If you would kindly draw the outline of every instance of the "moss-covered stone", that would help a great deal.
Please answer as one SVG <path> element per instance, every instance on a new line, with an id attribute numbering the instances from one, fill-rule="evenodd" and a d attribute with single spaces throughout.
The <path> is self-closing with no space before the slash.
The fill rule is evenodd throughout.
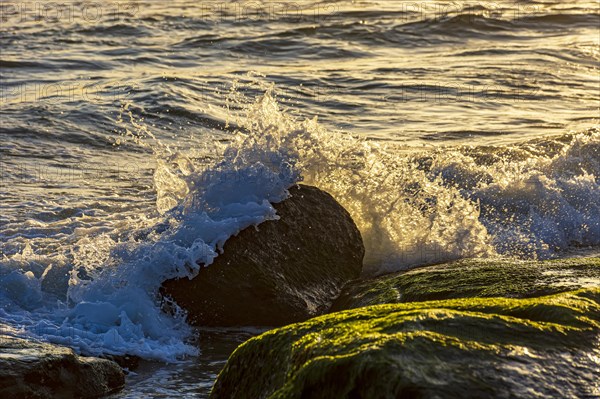
<path id="1" fill-rule="evenodd" d="M 600 286 L 600 258 L 575 258 L 549 261 L 529 261 L 468 259 L 445 264 L 425 267 L 387 275 L 372 279 L 358 280 L 348 284 L 333 305 L 330 311 L 334 311 L 386 303 L 396 303 L 470 297 L 502 297 L 525 298 L 552 294 L 592 286 Z"/>
<path id="2" fill-rule="evenodd" d="M 600 288 L 589 288 L 544 297 L 523 299 L 505 298 L 468 298 L 373 306 L 334 313 L 267 332 L 246 342 L 236 350 L 219 376 L 211 394 L 212 398 L 433 398 L 532 397 L 592 397 L 600 393 L 597 377 L 600 353 L 597 346 L 600 329 Z"/>

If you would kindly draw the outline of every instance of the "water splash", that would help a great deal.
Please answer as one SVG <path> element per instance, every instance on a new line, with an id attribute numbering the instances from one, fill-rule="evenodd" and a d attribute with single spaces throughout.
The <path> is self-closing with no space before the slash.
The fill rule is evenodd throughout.
<path id="1" fill-rule="evenodd" d="M 501 148 L 487 147 L 468 147 L 440 148 L 434 151 L 408 151 L 325 129 L 316 119 L 302 120 L 292 116 L 278 105 L 275 88 L 268 87 L 265 94 L 246 108 L 246 115 L 235 122 L 247 133 L 244 140 L 251 141 L 255 149 L 275 147 L 285 152 L 306 183 L 315 185 L 333 194 L 349 211 L 362 232 L 366 248 L 365 273 L 376 274 L 466 257 L 501 256 L 542 259 L 558 256 L 571 246 L 600 246 L 600 165 L 600 131 L 596 128 L 585 132 L 554 137 Z"/>
<path id="2" fill-rule="evenodd" d="M 2 262 L 0 269 L 0 296 L 3 321 L 49 341 L 69 345 L 86 354 L 134 354 L 146 358 L 173 361 L 199 352 L 188 340 L 193 331 L 184 323 L 184 313 L 163 314 L 158 290 L 163 280 L 176 277 L 193 277 L 203 265 L 208 267 L 230 236 L 247 227 L 278 217 L 271 204 L 287 198 L 287 188 L 301 180 L 330 192 L 351 214 L 362 233 L 366 247 L 365 274 L 377 274 L 460 258 L 502 256 L 541 258 L 554 257 L 570 246 L 600 246 L 600 133 L 598 129 L 505 147 L 453 147 L 429 151 L 405 150 L 325 129 L 316 119 L 301 119 L 279 104 L 275 87 L 261 84 L 261 76 L 253 75 L 234 84 L 227 109 L 227 125 L 237 132 L 209 145 L 217 149 L 208 158 L 199 148 L 175 149 L 158 139 L 128 106 L 123 111 L 130 118 L 121 143 L 130 140 L 156 157 L 154 177 L 157 212 L 114 223 L 115 229 L 75 228 L 67 257 L 38 260 L 30 248 Z M 54 287 L 66 270 L 68 278 L 67 300 L 57 300 Z"/>

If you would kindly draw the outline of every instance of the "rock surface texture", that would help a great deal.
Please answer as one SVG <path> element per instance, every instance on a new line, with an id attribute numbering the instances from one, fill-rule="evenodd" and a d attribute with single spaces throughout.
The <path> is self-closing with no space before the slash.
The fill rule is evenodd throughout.
<path id="1" fill-rule="evenodd" d="M 217 380 L 211 393 L 211 399 L 262 398 L 374 398 L 429 398 L 598 397 L 600 386 L 597 378 L 599 349 L 597 345 L 600 328 L 600 288 L 590 288 L 534 298 L 466 298 L 370 306 L 330 314 L 267 332 L 244 343 L 232 355 Z"/>
<path id="2" fill-rule="evenodd" d="M 331 311 L 335 311 L 387 303 L 399 303 L 470 297 L 501 297 L 524 298 L 541 296 L 589 287 L 600 287 L 600 258 L 591 257 L 554 260 L 550 261 L 529 261 L 468 259 L 437 265 L 418 268 L 409 271 L 394 273 L 370 279 L 358 279 L 347 284 L 333 305 Z"/>
<path id="3" fill-rule="evenodd" d="M 47 343 L 32 341 L 14 337 L 8 334 L 0 333 L 0 398 L 98 398 L 122 389 L 125 383 L 123 370 L 117 363 L 104 359 L 78 356 L 71 349 Z M 0 328 L 7 329 L 0 324 Z"/>
<path id="4" fill-rule="evenodd" d="M 264 222 L 257 226 L 248 228 L 228 240 L 224 246 L 224 253 L 218 256 L 210 266 L 204 267 L 194 279 L 169 280 L 164 283 L 162 292 L 188 312 L 188 322 L 195 325 L 210 326 L 238 326 L 249 325 L 276 326 L 305 320 L 326 312 L 347 281 L 357 278 L 361 274 L 364 249 L 360 233 L 347 211 L 329 194 L 312 186 L 298 185 L 289 189 L 290 197 L 274 206 L 280 219 Z"/>

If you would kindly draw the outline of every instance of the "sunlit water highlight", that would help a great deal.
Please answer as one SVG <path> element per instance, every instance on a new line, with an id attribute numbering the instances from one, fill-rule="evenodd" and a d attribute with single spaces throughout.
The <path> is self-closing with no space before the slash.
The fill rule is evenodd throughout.
<path id="1" fill-rule="evenodd" d="M 553 258 L 600 245 L 599 17 L 596 2 L 472 3 L 441 9 L 422 4 L 409 9 L 404 2 L 320 3 L 300 2 L 300 15 L 274 8 L 257 14 L 226 6 L 219 11 L 197 2 L 136 3 L 92 17 L 74 5 L 70 15 L 56 18 L 2 5 L 0 80 L 1 91 L 0 284 L 0 317 L 26 334 L 71 346 L 86 354 L 136 354 L 144 358 L 173 361 L 200 353 L 188 340 L 194 334 L 179 314 L 172 318 L 161 312 L 157 289 L 165 278 L 195 274 L 198 261 L 209 264 L 229 236 L 248 226 L 276 216 L 269 202 L 283 200 L 288 186 L 300 180 L 331 192 L 350 212 L 361 229 L 367 250 L 365 273 L 376 274 L 466 257 Z"/>

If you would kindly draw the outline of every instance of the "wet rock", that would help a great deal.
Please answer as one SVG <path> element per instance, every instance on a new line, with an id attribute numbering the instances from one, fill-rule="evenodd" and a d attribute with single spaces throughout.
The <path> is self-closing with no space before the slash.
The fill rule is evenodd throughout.
<path id="1" fill-rule="evenodd" d="M 600 286 L 600 258 L 592 257 L 542 261 L 491 260 L 479 259 L 468 259 L 395 273 L 369 279 L 359 279 L 347 284 L 333 305 L 331 311 L 335 311 L 385 303 L 398 303 L 468 297 L 503 297 L 526 298 L 552 294 L 587 287 Z"/>
<path id="2" fill-rule="evenodd" d="M 262 398 L 500 398 L 517 397 L 596 397 L 600 391 L 597 378 L 598 367 L 600 320 L 600 288 L 590 288 L 535 298 L 467 298 L 371 306 L 334 313 L 267 332 L 244 343 L 232 355 L 217 380 L 211 393 L 211 399 Z"/>
<path id="3" fill-rule="evenodd" d="M 98 398 L 120 390 L 124 385 L 124 373 L 119 365 L 109 360 L 91 357 L 78 356 L 69 348 L 42 342 L 36 342 L 11 336 L 9 327 L 0 324 L 0 368 L 0 398 Z"/>
<path id="4" fill-rule="evenodd" d="M 291 197 L 274 206 L 280 219 L 262 223 L 256 227 L 247 228 L 224 244 L 224 253 L 218 256 L 213 264 L 202 269 L 194 279 L 169 280 L 163 284 L 163 294 L 174 299 L 176 303 L 189 312 L 188 321 L 192 324 L 207 326 L 259 325 L 276 326 L 304 320 L 326 312 L 347 281 L 358 277 L 361 271 L 364 248 L 359 231 L 347 211 L 328 194 L 314 187 L 299 185 L 289 189 Z"/>
<path id="5" fill-rule="evenodd" d="M 44 272 L 41 279 L 41 290 L 54 295 L 61 300 L 66 301 L 67 297 L 67 293 L 70 275 L 69 274 L 70 269 L 67 265 L 61 264 L 52 264 L 47 267 Z"/>

